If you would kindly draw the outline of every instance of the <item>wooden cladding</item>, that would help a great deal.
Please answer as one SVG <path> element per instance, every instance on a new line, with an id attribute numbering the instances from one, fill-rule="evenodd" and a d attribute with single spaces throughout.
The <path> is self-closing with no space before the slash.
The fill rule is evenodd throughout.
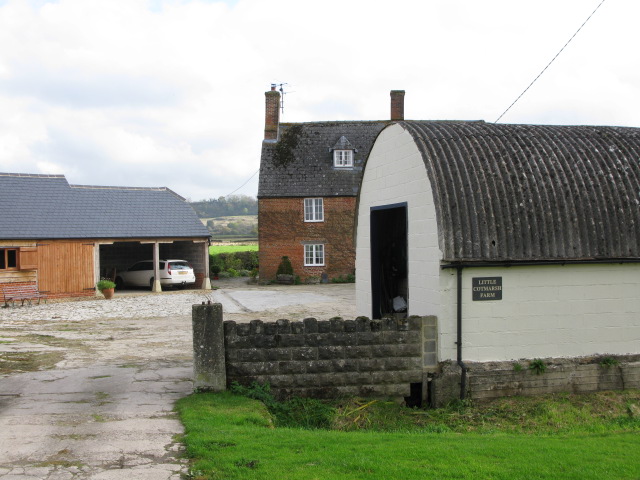
<path id="1" fill-rule="evenodd" d="M 38 251 L 37 247 L 20 247 L 19 252 L 19 270 L 36 270 L 38 267 Z"/>
<path id="2" fill-rule="evenodd" d="M 54 294 L 59 293 L 78 292 L 95 288 L 94 281 L 94 244 L 89 244 L 66 242 L 52 242 L 48 244 L 40 244 L 37 248 L 37 257 L 39 290 Z"/>

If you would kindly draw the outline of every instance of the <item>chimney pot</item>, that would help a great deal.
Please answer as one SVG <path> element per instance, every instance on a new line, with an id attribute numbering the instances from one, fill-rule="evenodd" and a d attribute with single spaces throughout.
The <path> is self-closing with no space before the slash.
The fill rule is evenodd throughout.
<path id="1" fill-rule="evenodd" d="M 391 98 L 391 121 L 400 121 L 404 120 L 404 100 L 405 90 L 391 90 L 390 94 Z"/>

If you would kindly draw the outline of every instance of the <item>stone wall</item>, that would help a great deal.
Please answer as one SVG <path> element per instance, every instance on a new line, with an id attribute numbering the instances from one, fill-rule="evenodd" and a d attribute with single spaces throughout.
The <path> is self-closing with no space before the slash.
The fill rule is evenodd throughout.
<path id="1" fill-rule="evenodd" d="M 319 277 L 325 273 L 329 279 L 355 273 L 354 227 L 355 207 L 355 197 L 340 197 L 328 198 L 324 197 L 323 201 L 324 207 L 324 222 L 304 222 L 304 198 L 259 199 L 259 237 L 260 249 L 259 253 L 260 279 L 266 281 L 275 279 L 278 266 L 283 256 L 288 256 L 291 260 L 295 275 L 299 275 L 303 281 L 310 277 Z M 320 243 L 325 245 L 325 266 L 304 266 L 304 243 Z"/>
<path id="2" fill-rule="evenodd" d="M 467 385 L 466 396 L 476 401 L 484 401 L 507 396 L 530 396 L 564 392 L 575 393 L 582 393 L 611 390 L 635 389 L 640 388 L 640 355 L 621 355 L 617 356 L 595 356 L 576 358 L 550 358 L 540 359 L 546 368 L 541 374 L 530 368 L 531 360 L 522 360 L 510 362 L 467 362 Z M 442 406 L 451 401 L 460 398 L 460 388 L 461 368 L 454 362 L 444 362 L 439 367 L 439 373 L 433 376 L 430 402 L 435 406 Z"/>
<path id="3" fill-rule="evenodd" d="M 246 385 L 254 381 L 262 384 L 269 383 L 274 394 L 279 398 L 294 396 L 309 396 L 319 398 L 333 398 L 345 395 L 384 397 L 410 397 L 412 387 L 422 389 L 425 372 L 435 368 L 435 317 L 411 317 L 407 319 L 395 319 L 371 320 L 361 317 L 355 320 L 336 318 L 324 322 L 309 318 L 299 323 L 282 320 L 266 323 L 256 319 L 248 324 L 238 324 L 230 321 L 224 322 L 224 336 L 227 383 L 236 382 Z"/>
<path id="4" fill-rule="evenodd" d="M 376 320 L 360 317 L 354 320 L 332 319 L 324 322 L 309 318 L 301 322 L 282 320 L 275 322 L 252 321 L 248 325 L 223 320 L 222 305 L 209 303 L 193 306 L 194 377 L 196 389 L 218 391 L 235 382 L 245 385 L 255 382 L 270 385 L 273 393 L 280 399 L 292 396 L 327 398 L 354 396 L 410 399 L 413 404 L 427 404 L 438 407 L 460 398 L 461 369 L 454 361 L 436 362 L 437 318 L 432 316 Z M 536 395 L 564 392 L 584 393 L 605 390 L 640 389 L 640 355 L 601 355 L 576 358 L 541 358 L 545 368 L 541 374 L 530 368 L 532 360 L 523 360 L 504 362 L 466 362 L 467 369 L 465 397 L 477 401 L 485 401 L 500 397 L 519 395 Z"/>

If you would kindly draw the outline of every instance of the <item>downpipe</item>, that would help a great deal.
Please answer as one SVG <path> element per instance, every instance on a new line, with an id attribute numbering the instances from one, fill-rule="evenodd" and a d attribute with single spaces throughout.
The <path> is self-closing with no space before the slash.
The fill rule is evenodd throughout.
<path id="1" fill-rule="evenodd" d="M 465 400 L 466 396 L 467 371 L 467 367 L 462 359 L 462 274 L 463 266 L 456 266 L 457 274 L 457 342 L 456 340 L 457 348 L 457 363 L 461 369 L 460 392 L 460 400 Z"/>

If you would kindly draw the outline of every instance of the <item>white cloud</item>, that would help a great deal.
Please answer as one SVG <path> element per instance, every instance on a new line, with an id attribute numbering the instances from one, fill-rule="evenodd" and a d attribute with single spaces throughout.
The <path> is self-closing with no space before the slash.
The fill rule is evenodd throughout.
<path id="1" fill-rule="evenodd" d="M 193 200 L 229 194 L 258 169 L 264 117 L 264 92 L 271 82 L 287 82 L 283 121 L 389 118 L 389 89 L 406 89 L 406 117 L 417 119 L 496 119 L 543 68 L 595 8 L 600 0 L 542 0 L 527 4 L 505 0 L 397 0 L 393 4 L 376 0 L 327 0 L 321 3 L 298 0 L 240 0 L 228 2 L 175 0 L 60 0 L 55 2 L 12 0 L 0 2 L 0 153 L 0 171 L 65 174 L 71 183 L 147 186 L 166 186 Z M 640 125 L 636 20 L 640 7 L 633 0 L 606 2 L 551 67 L 504 118 L 503 122 Z M 239 193 L 256 194 L 256 176 Z"/>

